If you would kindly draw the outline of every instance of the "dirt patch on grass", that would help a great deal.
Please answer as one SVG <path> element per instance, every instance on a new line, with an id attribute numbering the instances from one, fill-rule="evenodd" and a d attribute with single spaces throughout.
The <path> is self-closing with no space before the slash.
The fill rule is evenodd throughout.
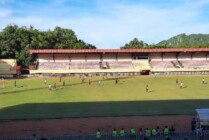
<path id="1" fill-rule="evenodd" d="M 30 136 L 35 133 L 39 136 L 48 136 L 65 135 L 69 135 L 90 134 L 95 133 L 98 128 L 103 132 L 110 132 L 114 128 L 119 129 L 123 127 L 128 132 L 132 126 L 137 129 L 142 128 L 143 130 L 147 128 L 152 128 L 158 126 L 162 129 L 166 125 L 169 127 L 173 125 L 176 130 L 190 130 L 190 122 L 194 116 L 188 115 L 177 115 L 175 116 L 144 116 L 122 117 L 111 117 L 89 118 L 78 118 L 60 119 L 38 120 L 29 120 L 7 121 L 0 121 L 0 136 Z"/>

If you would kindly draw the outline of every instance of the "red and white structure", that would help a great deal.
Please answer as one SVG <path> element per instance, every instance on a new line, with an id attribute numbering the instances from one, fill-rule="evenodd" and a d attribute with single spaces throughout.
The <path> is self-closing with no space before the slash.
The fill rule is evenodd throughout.
<path id="1" fill-rule="evenodd" d="M 181 74 L 189 72 L 197 73 L 198 72 L 209 72 L 209 48 L 171 48 L 169 49 L 56 49 L 34 50 L 30 50 L 30 54 L 36 55 L 37 61 L 36 59 L 37 64 L 36 68 L 30 71 L 31 74 L 54 73 L 114 73 L 118 72 L 123 73 L 141 73 L 145 72 L 161 74 L 166 73 L 174 73 Z"/>

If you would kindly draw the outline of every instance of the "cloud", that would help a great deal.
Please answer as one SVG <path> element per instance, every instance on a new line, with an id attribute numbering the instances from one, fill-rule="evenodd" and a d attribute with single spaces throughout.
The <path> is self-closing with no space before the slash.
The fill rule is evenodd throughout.
<path id="1" fill-rule="evenodd" d="M 5 4 L 6 2 L 6 0 L 0 0 L 0 4 Z"/>
<path id="2" fill-rule="evenodd" d="M 142 5 L 124 5 L 119 4 L 107 9 L 108 13 L 112 13 L 110 17 L 91 17 L 75 20 L 71 23 L 71 27 L 73 27 L 81 37 L 92 42 L 102 48 L 108 48 L 119 47 L 126 43 L 135 37 L 137 37 L 150 43 L 156 43 L 161 40 L 169 37 L 183 32 L 188 33 L 200 33 L 198 32 L 206 33 L 209 28 L 209 24 L 205 23 L 200 23 L 196 21 L 196 19 L 200 13 L 200 10 L 203 5 L 202 1 L 198 2 L 188 2 L 183 5 L 181 5 L 171 8 L 156 8 L 152 6 Z M 206 4 L 206 1 L 203 2 Z"/>
<path id="3" fill-rule="evenodd" d="M 83 39 L 87 42 L 95 45 L 99 48 L 117 48 L 123 45 L 128 42 L 135 37 L 137 37 L 149 43 L 157 43 L 157 42 L 177 34 L 185 32 L 186 33 L 208 33 L 209 29 L 209 19 L 202 22 L 198 19 L 205 11 L 202 10 L 202 8 L 209 4 L 209 0 L 186 0 L 182 3 L 170 6 L 157 6 L 153 4 L 140 3 L 130 4 L 125 3 L 121 2 L 103 1 L 97 1 L 96 7 L 92 10 L 88 10 L 88 8 L 79 10 L 79 7 L 67 6 L 65 4 L 65 0 L 59 3 L 58 9 L 54 9 L 54 3 L 38 7 L 33 9 L 33 12 L 26 13 L 26 15 L 17 17 L 11 17 L 5 18 L 5 15 L 11 15 L 12 12 L 7 14 L 3 14 L 4 20 L 0 26 L 4 26 L 10 23 L 15 23 L 19 25 L 24 25 L 28 26 L 31 25 L 42 30 L 52 29 L 56 26 L 59 26 L 72 29 L 75 31 L 79 38 Z"/>
<path id="4" fill-rule="evenodd" d="M 10 16 L 12 14 L 12 10 L 8 9 L 0 8 L 0 19 L 3 18 Z"/>
<path id="5" fill-rule="evenodd" d="M 14 1 L 15 0 L 0 0 L 0 5 L 5 5 L 6 3 Z"/>

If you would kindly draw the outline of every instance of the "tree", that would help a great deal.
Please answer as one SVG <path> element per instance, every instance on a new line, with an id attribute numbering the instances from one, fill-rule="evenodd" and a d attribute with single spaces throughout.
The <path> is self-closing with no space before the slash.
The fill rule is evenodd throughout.
<path id="1" fill-rule="evenodd" d="M 136 38 L 133 39 L 133 40 L 126 44 L 122 47 L 120 48 L 123 49 L 132 49 L 143 48 L 147 46 L 149 44 L 147 44 L 142 41 L 140 41 Z"/>
<path id="2" fill-rule="evenodd" d="M 67 29 L 59 27 L 55 27 L 55 30 L 41 31 L 34 29 L 32 25 L 28 28 L 23 26 L 24 27 L 19 27 L 16 25 L 9 25 L 3 29 L 0 33 L 0 58 L 10 58 L 17 59 L 18 66 L 19 65 L 24 66 L 28 66 L 31 60 L 31 58 L 29 55 L 29 49 L 93 49 L 97 48 L 93 45 L 89 44 L 86 43 L 82 40 L 77 39 L 75 32 L 70 29 Z"/>

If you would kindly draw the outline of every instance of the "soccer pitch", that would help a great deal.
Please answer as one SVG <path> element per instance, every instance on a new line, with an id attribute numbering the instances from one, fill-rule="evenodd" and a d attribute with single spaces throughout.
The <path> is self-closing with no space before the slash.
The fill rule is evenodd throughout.
<path id="1" fill-rule="evenodd" d="M 4 80 L 5 88 L 2 87 L 2 80 L 0 83 L 0 119 L 18 119 L 41 118 L 56 118 L 79 117 L 115 116 L 149 115 L 166 115 L 193 114 L 195 113 L 194 109 L 197 108 L 209 107 L 209 76 L 161 76 L 157 77 L 149 76 L 143 76 L 139 77 L 133 77 L 120 79 L 118 84 L 115 86 L 115 79 L 113 79 L 91 78 L 91 85 L 88 84 L 88 77 L 83 84 L 80 78 L 64 77 L 61 80 L 66 82 L 64 87 L 60 81 L 60 78 L 55 78 L 51 77 L 47 78 L 47 84 L 43 83 L 45 78 L 34 78 L 16 79 L 17 87 L 14 86 L 15 80 Z M 49 90 L 48 87 L 49 82 L 53 86 L 55 82 L 58 88 L 55 90 Z M 183 82 L 183 89 L 176 83 L 176 79 Z M 145 92 L 146 85 L 148 85 L 150 92 Z M 202 78 L 204 78 L 207 84 L 202 84 Z M 102 81 L 100 86 L 98 81 Z"/>

